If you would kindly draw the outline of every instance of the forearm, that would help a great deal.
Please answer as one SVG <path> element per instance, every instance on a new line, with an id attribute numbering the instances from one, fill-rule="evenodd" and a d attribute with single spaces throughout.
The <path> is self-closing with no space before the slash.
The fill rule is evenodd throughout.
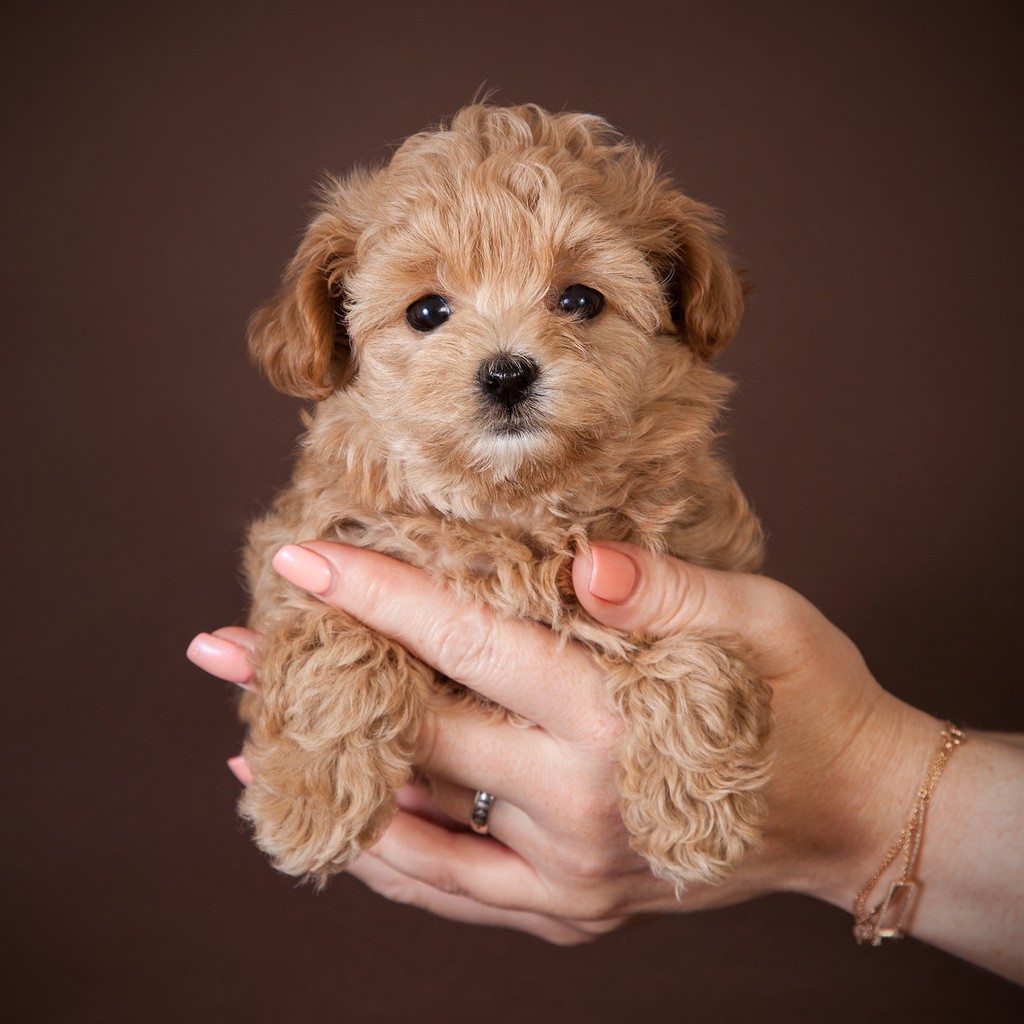
<path id="1" fill-rule="evenodd" d="M 912 875 L 919 885 L 904 930 L 919 939 L 1018 982 L 1024 982 L 1024 784 L 1024 750 L 1019 737 L 989 735 L 968 731 L 966 740 L 951 757 L 928 803 L 919 856 Z M 908 819 L 925 771 L 939 744 L 940 723 L 886 695 L 875 720 L 860 738 L 861 753 L 849 759 L 853 766 L 839 784 L 847 786 L 846 815 L 829 823 L 832 834 L 842 837 L 841 852 L 828 859 L 828 870 L 810 871 L 801 890 L 850 910 L 855 893 L 871 878 Z M 869 906 L 883 899 L 903 860 L 900 854 L 869 896 Z"/>
<path id="2" fill-rule="evenodd" d="M 1024 983 L 1024 746 L 980 733 L 969 733 L 931 802 L 918 869 L 922 892 L 909 931 L 920 939 L 1020 983 Z"/>

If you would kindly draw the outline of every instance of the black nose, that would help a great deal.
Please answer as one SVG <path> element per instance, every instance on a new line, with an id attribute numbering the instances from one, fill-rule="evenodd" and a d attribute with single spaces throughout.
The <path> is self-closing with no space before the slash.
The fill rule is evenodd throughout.
<path id="1" fill-rule="evenodd" d="M 481 365 L 478 372 L 478 383 L 483 393 L 489 400 L 510 410 L 520 403 L 527 397 L 531 387 L 539 375 L 539 367 L 533 359 L 523 356 L 502 355 L 485 360 Z"/>

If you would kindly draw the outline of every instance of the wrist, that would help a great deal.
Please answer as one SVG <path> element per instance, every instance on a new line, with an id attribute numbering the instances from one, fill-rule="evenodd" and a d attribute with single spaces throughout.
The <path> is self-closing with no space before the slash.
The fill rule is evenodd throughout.
<path id="1" fill-rule="evenodd" d="M 940 737 L 941 722 L 882 691 L 859 727 L 839 748 L 827 770 L 814 781 L 807 827 L 801 831 L 796 847 L 791 888 L 849 911 L 855 897 L 877 870 L 909 818 L 917 792 Z"/>

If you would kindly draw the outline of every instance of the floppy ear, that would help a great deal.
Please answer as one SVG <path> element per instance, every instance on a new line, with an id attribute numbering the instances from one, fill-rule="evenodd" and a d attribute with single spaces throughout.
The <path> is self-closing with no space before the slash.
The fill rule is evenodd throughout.
<path id="1" fill-rule="evenodd" d="M 682 339 L 688 343 L 702 359 L 707 360 L 725 348 L 741 325 L 744 309 L 744 286 L 738 273 L 733 267 L 721 239 L 723 232 L 718 215 L 709 207 L 675 192 L 666 195 L 669 205 L 669 225 L 665 236 L 667 243 L 655 259 L 664 275 L 672 319 Z"/>
<path id="2" fill-rule="evenodd" d="M 344 314 L 344 278 L 352 266 L 358 233 L 339 210 L 326 209 L 313 221 L 286 272 L 281 288 L 273 301 L 255 312 L 249 322 L 248 337 L 250 355 L 275 387 L 288 394 L 320 400 L 327 397 L 348 380 L 354 369 L 354 356 L 347 333 Z"/>

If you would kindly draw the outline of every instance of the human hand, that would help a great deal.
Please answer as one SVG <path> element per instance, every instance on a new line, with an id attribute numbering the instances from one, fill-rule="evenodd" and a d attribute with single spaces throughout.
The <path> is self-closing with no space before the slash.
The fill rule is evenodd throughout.
<path id="1" fill-rule="evenodd" d="M 614 763 L 620 723 L 605 701 L 602 670 L 581 646 L 563 643 L 540 625 L 499 619 L 485 609 L 463 605 L 419 571 L 375 553 L 319 541 L 280 553 L 274 564 L 282 575 L 399 642 L 443 673 L 536 724 L 532 729 L 495 719 L 480 708 L 431 716 L 416 753 L 424 776 L 399 791 L 399 813 L 378 843 L 349 867 L 351 873 L 385 896 L 460 920 L 515 927 L 559 943 L 583 942 L 641 913 L 721 906 L 770 891 L 794 888 L 842 903 L 866 875 L 879 830 L 898 830 L 900 809 L 888 814 L 877 781 L 900 773 L 872 762 L 879 745 L 853 742 L 866 731 L 881 740 L 888 731 L 924 727 L 927 718 L 891 699 L 874 681 L 853 645 L 802 598 L 773 580 L 704 570 L 617 544 L 600 545 L 575 560 L 574 582 L 581 604 L 596 620 L 616 628 L 658 636 L 684 631 L 737 637 L 752 667 L 773 689 L 775 767 L 768 790 L 769 818 L 763 842 L 721 885 L 690 888 L 680 901 L 631 849 L 619 813 Z M 236 627 L 194 641 L 190 656 L 214 674 L 243 685 L 251 683 L 248 659 L 259 638 Z M 477 789 L 497 794 L 487 838 L 465 830 Z M 873 803 L 852 812 L 836 792 L 870 778 Z"/>
<path id="2" fill-rule="evenodd" d="M 579 645 L 563 645 L 553 633 L 536 624 L 499 620 L 486 609 L 463 605 L 417 570 L 375 553 L 318 542 L 302 549 L 290 548 L 274 563 L 290 580 L 309 587 L 309 576 L 296 576 L 295 565 L 324 554 L 331 568 L 325 584 L 313 583 L 322 599 L 400 641 L 416 655 L 491 700 L 537 724 L 531 729 L 473 707 L 431 716 L 421 735 L 416 760 L 423 774 L 398 793 L 399 812 L 381 840 L 348 868 L 350 872 L 384 895 L 459 920 L 515 927 L 558 943 L 578 942 L 621 924 L 627 916 L 671 902 L 672 888 L 652 877 L 645 862 L 631 851 L 619 814 L 612 751 L 620 723 L 601 698 L 602 674 L 594 660 Z M 195 638 L 189 656 L 208 671 L 240 685 L 252 685 L 251 661 L 260 638 L 250 631 L 232 627 Z M 466 829 L 477 788 L 499 794 L 490 818 L 490 836 L 479 836 Z M 233 758 L 233 768 L 245 782 L 246 766 Z"/>

